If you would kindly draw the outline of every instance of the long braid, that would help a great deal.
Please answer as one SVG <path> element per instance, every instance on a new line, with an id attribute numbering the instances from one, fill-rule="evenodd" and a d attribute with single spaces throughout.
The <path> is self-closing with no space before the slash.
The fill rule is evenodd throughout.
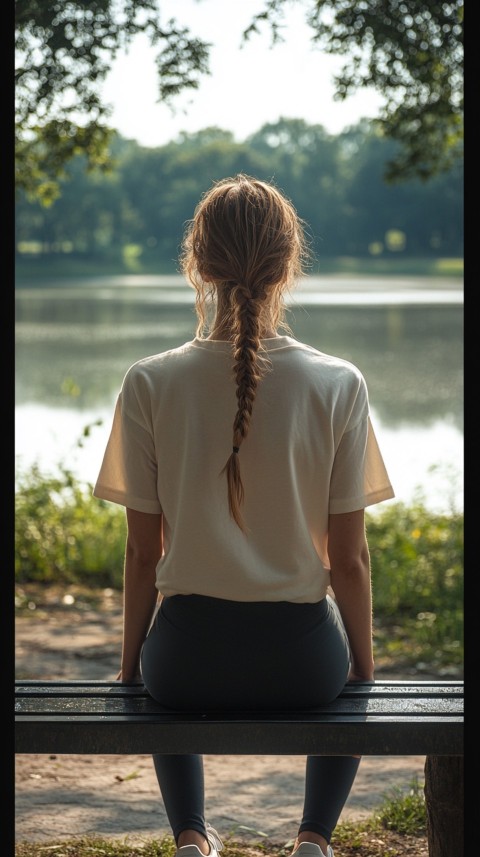
<path id="1" fill-rule="evenodd" d="M 222 472 L 226 473 L 227 478 L 229 511 L 242 531 L 246 531 L 241 511 L 244 495 L 244 490 L 241 476 L 239 455 L 240 447 L 248 432 L 249 428 L 258 384 L 262 375 L 262 369 L 259 357 L 259 351 L 261 346 L 259 332 L 259 317 L 260 307 L 258 301 L 251 297 L 251 290 L 240 284 L 231 291 L 231 302 L 234 308 L 234 316 L 236 333 L 234 337 L 234 364 L 233 368 L 236 384 L 236 394 L 238 406 L 233 425 L 233 449 Z"/>

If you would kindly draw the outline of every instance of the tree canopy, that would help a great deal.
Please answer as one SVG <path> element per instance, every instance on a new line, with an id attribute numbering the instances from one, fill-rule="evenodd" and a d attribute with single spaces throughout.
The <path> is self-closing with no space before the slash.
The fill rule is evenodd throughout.
<path id="1" fill-rule="evenodd" d="M 463 126 L 463 0 L 326 0 L 305 0 L 306 18 L 313 32 L 312 41 L 322 52 L 345 57 L 345 63 L 334 79 L 336 98 L 342 101 L 361 87 L 374 87 L 384 98 L 384 106 L 379 119 L 379 125 L 385 136 L 400 143 L 396 156 L 388 163 L 385 177 L 389 182 L 415 177 L 425 180 L 449 168 L 462 150 Z M 255 15 L 244 36 L 249 39 L 263 23 L 270 26 L 274 43 L 283 39 L 282 24 L 287 0 L 266 0 L 263 11 Z"/>
<path id="2" fill-rule="evenodd" d="M 76 154 L 85 153 L 89 167 L 107 167 L 110 163 L 108 146 L 113 132 L 108 123 L 111 107 L 101 101 L 100 87 L 119 51 L 127 47 L 138 33 L 146 34 L 153 46 L 158 45 L 157 64 L 160 99 L 168 102 L 182 90 L 198 87 L 200 75 L 208 73 L 208 44 L 192 36 L 188 29 L 172 19 L 162 24 L 157 0 L 15 0 L 16 50 L 15 78 L 16 98 L 16 186 L 49 202 L 58 194 L 58 178 L 64 174 L 64 165 Z"/>
<path id="3" fill-rule="evenodd" d="M 118 52 L 126 48 L 137 34 L 144 33 L 157 49 L 159 100 L 172 104 L 179 92 L 197 88 L 203 75 L 208 74 L 210 44 L 198 38 L 174 18 L 162 22 L 160 0 L 15 0 L 16 46 L 16 186 L 48 203 L 58 195 L 58 180 L 64 173 L 64 166 L 75 154 L 84 153 L 89 168 L 110 166 L 109 145 L 113 129 L 109 127 L 110 105 L 102 103 L 100 88 Z M 334 80 L 336 99 L 344 99 L 361 87 L 374 87 L 385 97 L 384 106 L 378 121 L 382 134 L 398 143 L 395 155 L 386 167 L 385 179 L 392 182 L 414 177 L 426 180 L 449 168 L 462 151 L 463 127 L 463 0 L 408 0 L 297 0 L 304 6 L 306 19 L 312 31 L 312 43 L 324 52 L 345 57 L 345 64 Z M 254 38 L 262 26 L 270 28 L 273 48 L 284 36 L 284 19 L 287 0 L 266 0 L 241 37 L 241 41 Z M 207 14 L 209 0 L 203 0 Z"/>

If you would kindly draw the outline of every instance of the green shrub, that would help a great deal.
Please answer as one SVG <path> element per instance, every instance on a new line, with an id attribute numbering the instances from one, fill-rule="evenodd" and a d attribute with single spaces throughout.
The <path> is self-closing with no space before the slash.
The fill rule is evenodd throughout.
<path id="1" fill-rule="evenodd" d="M 403 834 L 418 835 L 426 833 L 427 821 L 424 788 L 415 779 L 406 794 L 399 788 L 392 789 L 390 793 L 386 795 L 376 815 L 378 822 L 386 829 L 392 830 Z"/>
<path id="2" fill-rule="evenodd" d="M 58 476 L 43 476 L 35 464 L 30 470 L 18 478 L 15 502 L 15 582 L 23 584 L 30 582 L 80 583 L 97 587 L 122 588 L 126 525 L 124 510 L 92 497 L 92 486 L 81 484 L 68 469 L 60 467 Z"/>
<path id="3" fill-rule="evenodd" d="M 394 656 L 405 648 L 405 640 L 411 640 L 409 659 L 418 666 L 427 664 L 435 668 L 448 664 L 460 664 L 463 658 L 463 564 L 464 560 L 463 537 L 463 514 L 432 514 L 421 503 L 407 507 L 401 503 L 396 503 L 374 516 L 367 516 L 367 529 L 371 556 L 374 611 L 377 629 L 377 638 L 386 652 Z"/>

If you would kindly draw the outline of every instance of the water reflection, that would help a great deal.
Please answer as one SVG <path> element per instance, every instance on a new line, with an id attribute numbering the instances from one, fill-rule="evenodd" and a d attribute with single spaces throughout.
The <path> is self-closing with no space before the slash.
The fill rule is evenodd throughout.
<path id="1" fill-rule="evenodd" d="M 67 405 L 78 409 L 100 407 L 110 402 L 126 369 L 137 359 L 180 344 L 193 336 L 195 319 L 192 305 L 158 304 L 115 300 L 105 301 L 91 298 L 20 301 L 17 311 L 16 349 L 16 404 L 39 401 L 52 406 Z M 367 379 L 372 401 L 387 426 L 400 425 L 405 422 L 426 426 L 440 417 L 447 418 L 461 431 L 463 427 L 462 325 L 464 312 L 461 306 L 295 306 L 288 316 L 294 335 L 322 351 L 333 353 L 357 364 Z M 65 379 L 72 379 L 79 391 L 73 402 L 65 393 Z"/>

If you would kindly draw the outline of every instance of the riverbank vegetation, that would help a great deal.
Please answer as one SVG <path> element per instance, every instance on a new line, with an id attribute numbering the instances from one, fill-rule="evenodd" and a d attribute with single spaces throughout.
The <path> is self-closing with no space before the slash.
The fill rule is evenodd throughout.
<path id="1" fill-rule="evenodd" d="M 17 256 L 16 271 L 16 288 L 35 288 L 54 287 L 57 279 L 64 286 L 67 279 L 79 285 L 83 278 L 121 276 L 134 274 L 138 276 L 176 276 L 178 272 L 173 262 L 168 264 L 160 260 L 139 258 L 134 247 L 133 252 L 136 261 L 132 267 L 127 246 L 115 259 L 108 259 L 84 256 L 67 256 L 60 254 L 41 254 L 29 253 Z M 338 275 L 356 277 L 426 277 L 452 279 L 462 279 L 464 274 L 464 259 L 459 257 L 446 258 L 408 257 L 403 256 L 399 258 L 338 256 L 340 257 L 322 258 L 317 267 L 316 274 L 322 276 Z"/>
<path id="2" fill-rule="evenodd" d="M 87 171 L 85 154 L 74 155 L 59 182 L 60 196 L 49 206 L 19 190 L 16 202 L 16 283 L 25 278 L 59 275 L 176 273 L 181 235 L 200 198 L 213 181 L 242 171 L 276 184 L 290 197 L 306 225 L 311 252 L 311 273 L 349 272 L 353 273 L 463 275 L 463 162 L 459 158 L 448 170 L 423 183 L 419 178 L 405 178 L 401 183 L 385 184 L 383 170 L 397 151 L 397 144 L 381 135 L 374 123 L 365 120 L 333 136 L 321 125 L 310 125 L 302 119 L 283 119 L 264 125 L 243 141 L 236 140 L 231 132 L 215 126 L 193 133 L 183 133 L 165 145 L 149 148 L 115 134 L 112 143 L 112 166 L 107 170 Z"/>

